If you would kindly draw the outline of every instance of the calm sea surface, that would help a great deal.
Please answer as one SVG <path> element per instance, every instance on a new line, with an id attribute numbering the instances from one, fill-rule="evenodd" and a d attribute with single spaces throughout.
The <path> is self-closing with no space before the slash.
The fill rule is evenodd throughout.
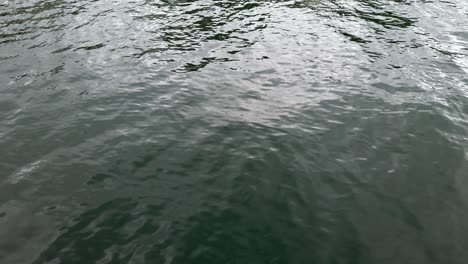
<path id="1" fill-rule="evenodd" d="M 0 264 L 128 264 L 153 263 L 170 264 L 464 264 L 468 263 L 468 2 L 464 0 L 326 0 L 282 1 L 204 0 L 193 1 L 159 0 L 0 0 Z"/>

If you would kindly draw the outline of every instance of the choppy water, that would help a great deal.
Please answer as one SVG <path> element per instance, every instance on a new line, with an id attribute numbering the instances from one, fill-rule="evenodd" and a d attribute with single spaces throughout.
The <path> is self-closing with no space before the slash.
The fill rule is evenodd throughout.
<path id="1" fill-rule="evenodd" d="M 107 0 L 0 0 L 0 263 L 67 263 L 291 263 L 468 264 L 468 3 L 464 0 L 431 1 L 415 0 L 393 0 L 215 1 Z"/>

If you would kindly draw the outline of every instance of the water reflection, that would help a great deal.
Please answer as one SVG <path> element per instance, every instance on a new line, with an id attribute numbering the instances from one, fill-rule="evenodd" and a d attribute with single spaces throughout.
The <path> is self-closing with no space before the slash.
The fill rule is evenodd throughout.
<path id="1" fill-rule="evenodd" d="M 468 257 L 464 249 L 468 245 L 466 173 L 467 121 L 467 4 L 461 0 L 439 2 L 374 0 L 332 1 L 208 1 L 79 1 L 29 0 L 9 2 L 0 7 L 0 172 L 0 238 L 0 261 L 4 263 L 153 263 L 309 263 L 463 263 Z"/>

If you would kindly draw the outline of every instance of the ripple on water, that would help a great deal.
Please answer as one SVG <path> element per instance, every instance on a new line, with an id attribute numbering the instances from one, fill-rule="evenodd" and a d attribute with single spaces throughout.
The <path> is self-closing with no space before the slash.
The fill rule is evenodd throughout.
<path id="1" fill-rule="evenodd" d="M 0 263 L 369 263 L 465 263 L 468 258 L 467 169 L 467 58 L 468 36 L 466 32 L 468 5 L 462 0 L 437 1 L 341 0 L 265 1 L 108 1 L 25 0 L 0 2 Z"/>

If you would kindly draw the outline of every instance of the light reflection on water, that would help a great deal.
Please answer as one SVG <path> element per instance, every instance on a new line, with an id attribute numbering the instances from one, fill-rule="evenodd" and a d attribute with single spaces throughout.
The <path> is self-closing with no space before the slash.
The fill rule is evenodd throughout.
<path id="1" fill-rule="evenodd" d="M 467 146 L 468 36 L 468 5 L 461 0 L 439 2 L 421 1 L 360 0 L 346 1 L 109 1 L 20 1 L 0 2 L 0 263 L 425 263 L 466 263 L 468 240 Z"/>

